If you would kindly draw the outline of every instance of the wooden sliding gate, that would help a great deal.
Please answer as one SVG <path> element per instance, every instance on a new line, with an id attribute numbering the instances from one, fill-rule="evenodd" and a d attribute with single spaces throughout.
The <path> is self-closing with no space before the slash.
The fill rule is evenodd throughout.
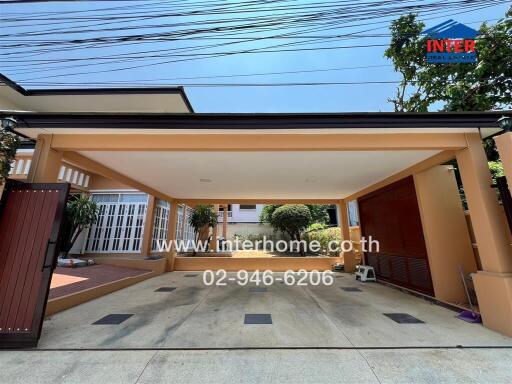
<path id="1" fill-rule="evenodd" d="M 69 183 L 49 184 L 32 184 L 9 181 L 5 187 L 0 206 L 0 348 L 35 347 L 40 336 L 51 279 L 59 250 L 59 240 L 60 228 L 69 191 Z"/>
<path id="2" fill-rule="evenodd" d="M 380 252 L 365 252 L 365 263 L 375 268 L 377 277 L 395 284 L 428 294 L 434 295 L 421 219 L 415 189 L 413 177 L 411 176 L 394 183 L 362 197 L 358 201 L 362 234 L 367 240 L 369 236 L 380 242 Z"/>

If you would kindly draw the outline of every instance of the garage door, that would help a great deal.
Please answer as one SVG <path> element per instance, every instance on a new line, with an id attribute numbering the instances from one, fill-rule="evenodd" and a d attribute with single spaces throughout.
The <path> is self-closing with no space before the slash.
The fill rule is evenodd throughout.
<path id="1" fill-rule="evenodd" d="M 380 244 L 380 252 L 369 252 L 365 253 L 366 264 L 373 266 L 379 279 L 385 280 L 401 286 L 432 295 L 434 294 L 418 204 L 415 190 L 413 177 L 411 176 L 366 195 L 358 200 L 359 206 L 362 235 L 378 240 Z"/>

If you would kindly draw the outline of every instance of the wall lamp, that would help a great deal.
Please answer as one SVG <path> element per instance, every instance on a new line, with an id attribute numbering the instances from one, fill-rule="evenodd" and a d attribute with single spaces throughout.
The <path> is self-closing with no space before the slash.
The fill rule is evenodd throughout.
<path id="1" fill-rule="evenodd" d="M 1 127 L 3 129 L 11 132 L 18 126 L 18 122 L 15 118 L 11 117 L 5 117 L 0 119 Z"/>
<path id="2" fill-rule="evenodd" d="M 512 118 L 509 116 L 502 116 L 501 118 L 497 120 L 498 124 L 502 130 L 509 132 L 512 132 Z"/>

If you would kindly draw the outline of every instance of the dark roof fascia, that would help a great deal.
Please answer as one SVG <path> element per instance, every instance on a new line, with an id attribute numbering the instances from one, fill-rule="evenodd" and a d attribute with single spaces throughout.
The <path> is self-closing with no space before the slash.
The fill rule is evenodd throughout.
<path id="1" fill-rule="evenodd" d="M 105 88 L 76 88 L 54 89 L 26 89 L 0 73 L 0 81 L 24 96 L 44 96 L 67 95 L 115 95 L 138 94 L 177 94 L 181 96 L 190 112 L 194 112 L 193 108 L 183 87 L 182 86 L 168 87 L 151 87 L 147 88 L 137 87 Z"/>
<path id="2" fill-rule="evenodd" d="M 365 113 L 303 113 L 295 114 L 283 113 L 241 114 L 205 113 L 183 114 L 143 114 L 67 113 L 51 113 L 9 112 L 0 112 L 0 116 L 11 116 L 16 118 L 21 128 L 50 128 L 133 129 L 272 129 L 278 129 L 373 128 L 499 128 L 497 121 L 503 115 L 512 116 L 512 111 L 477 112 L 389 113 L 385 112 Z"/>

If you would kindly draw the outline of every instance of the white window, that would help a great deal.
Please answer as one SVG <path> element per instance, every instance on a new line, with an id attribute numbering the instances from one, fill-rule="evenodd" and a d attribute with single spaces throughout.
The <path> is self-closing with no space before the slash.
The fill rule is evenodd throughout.
<path id="1" fill-rule="evenodd" d="M 242 203 L 240 206 L 240 210 L 254 210 L 256 209 L 256 205 L 242 205 Z"/>
<path id="2" fill-rule="evenodd" d="M 153 228 L 152 245 L 151 249 L 157 252 L 159 244 L 167 239 L 168 223 L 170 206 L 168 202 L 158 199 L 156 204 L 155 211 L 154 225 Z"/>
<path id="3" fill-rule="evenodd" d="M 90 228 L 85 248 L 86 252 L 103 253 L 133 253 L 140 252 L 147 205 L 147 195 L 138 193 L 136 194 L 93 194 L 92 199 L 98 204 L 99 212 L 98 222 Z"/>
<path id="4" fill-rule="evenodd" d="M 24 161 L 23 159 L 19 159 L 17 163 L 16 172 L 14 172 L 18 175 L 22 174 L 23 169 Z"/>
<path id="5" fill-rule="evenodd" d="M 28 175 L 29 173 L 32 160 L 30 159 L 29 158 L 26 162 L 26 163 L 23 173 L 24 175 Z"/>
<path id="6" fill-rule="evenodd" d="M 58 177 L 58 180 L 62 180 L 64 179 L 64 175 L 66 170 L 66 167 L 65 166 L 61 166 Z"/>

